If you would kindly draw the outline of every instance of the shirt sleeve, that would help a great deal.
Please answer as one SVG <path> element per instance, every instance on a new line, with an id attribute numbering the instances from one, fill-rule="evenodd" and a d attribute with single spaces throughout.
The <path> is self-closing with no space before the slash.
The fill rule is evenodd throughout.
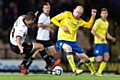
<path id="1" fill-rule="evenodd" d="M 59 21 L 65 18 L 65 17 L 67 13 L 68 12 L 63 12 L 59 14 L 51 19 L 51 22 L 57 26 L 59 27 L 62 26 Z"/>
<path id="2" fill-rule="evenodd" d="M 17 26 L 15 29 L 15 37 L 19 36 L 22 37 L 23 37 L 24 33 L 24 30 L 22 26 L 21 28 L 22 24 L 21 26 Z"/>
<path id="3" fill-rule="evenodd" d="M 98 28 L 100 23 L 97 19 L 94 24 L 92 29 L 96 31 Z"/>
<path id="4" fill-rule="evenodd" d="M 38 23 L 44 23 L 44 16 L 45 15 L 41 14 L 38 19 Z"/>
<path id="5" fill-rule="evenodd" d="M 88 22 L 84 21 L 83 20 L 84 24 L 83 27 L 87 28 L 91 28 L 94 22 L 95 17 L 93 16 L 91 16 L 90 20 Z"/>

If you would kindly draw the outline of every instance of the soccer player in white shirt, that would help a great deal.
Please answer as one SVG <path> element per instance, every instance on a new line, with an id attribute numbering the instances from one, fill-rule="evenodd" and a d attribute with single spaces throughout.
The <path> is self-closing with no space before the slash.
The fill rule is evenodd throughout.
<path id="1" fill-rule="evenodd" d="M 46 51 L 47 49 L 48 54 L 49 52 L 50 54 L 51 55 L 45 54 L 45 51 L 44 52 L 40 52 L 41 57 L 44 59 L 47 64 L 45 67 L 44 71 L 47 72 L 47 71 L 50 67 L 50 70 L 54 68 L 54 67 L 60 63 L 60 59 L 57 59 L 55 63 L 54 58 L 53 56 L 57 53 L 56 52 L 55 48 L 51 40 L 50 39 L 50 28 L 54 26 L 54 25 L 50 23 L 50 18 L 49 14 L 50 10 L 50 5 L 47 1 L 44 5 L 43 3 L 43 8 L 42 9 L 43 11 L 40 15 L 38 19 L 38 30 L 36 40 L 37 43 L 42 43 L 44 45 L 45 49 Z M 28 68 L 32 63 L 35 57 L 37 57 L 38 52 L 36 52 L 30 59 L 29 64 L 28 62 L 26 67 L 28 70 Z M 45 57 L 49 57 L 50 60 L 46 60 Z M 53 66 L 52 67 L 50 66 L 49 65 L 50 62 Z"/>
<path id="2" fill-rule="evenodd" d="M 10 36 L 10 47 L 12 51 L 16 53 L 21 55 L 24 54 L 25 54 L 24 60 L 23 61 L 19 66 L 20 69 L 22 73 L 26 74 L 24 75 L 28 74 L 27 69 L 24 67 L 27 65 L 25 65 L 28 61 L 29 58 L 33 55 L 35 51 L 39 50 L 40 51 L 44 51 L 44 46 L 40 43 L 33 43 L 35 42 L 27 43 L 26 44 L 25 39 L 27 35 L 29 25 L 33 23 L 35 21 L 36 17 L 35 13 L 31 12 L 26 13 L 28 14 L 18 17 L 18 18 L 15 22 L 11 31 Z"/>

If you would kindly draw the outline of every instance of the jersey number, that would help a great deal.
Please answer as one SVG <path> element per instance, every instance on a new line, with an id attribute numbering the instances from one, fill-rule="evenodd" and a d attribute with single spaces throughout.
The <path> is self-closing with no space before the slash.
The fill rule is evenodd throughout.
<path id="1" fill-rule="evenodd" d="M 12 39 L 14 36 L 15 28 L 13 28 L 12 33 Z"/>
<path id="2" fill-rule="evenodd" d="M 12 33 L 12 39 L 14 36 L 15 28 L 13 28 Z M 15 22 L 15 27 L 17 27 L 18 23 L 18 21 Z"/>

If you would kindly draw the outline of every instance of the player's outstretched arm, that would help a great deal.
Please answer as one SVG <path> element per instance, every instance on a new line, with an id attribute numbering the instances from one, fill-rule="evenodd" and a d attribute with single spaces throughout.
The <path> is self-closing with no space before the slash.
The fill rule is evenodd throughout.
<path id="1" fill-rule="evenodd" d="M 24 48 L 21 43 L 21 37 L 19 36 L 17 36 L 16 39 L 17 44 L 20 51 L 20 54 L 24 53 L 23 52 L 23 48 Z"/>
<path id="2" fill-rule="evenodd" d="M 87 28 L 91 28 L 94 22 L 94 20 L 96 16 L 97 10 L 96 9 L 92 9 L 91 14 L 92 15 L 89 21 L 86 26 Z"/>
<path id="3" fill-rule="evenodd" d="M 53 17 L 51 20 L 52 23 L 59 27 L 64 26 L 62 25 L 61 25 L 59 21 L 63 19 L 64 19 L 65 15 L 66 17 L 67 12 L 62 13 L 64 12 L 61 13 Z"/>
<path id="4" fill-rule="evenodd" d="M 38 23 L 37 26 L 40 27 L 46 28 L 49 27 L 51 28 L 54 27 L 54 24 L 48 24 Z"/>

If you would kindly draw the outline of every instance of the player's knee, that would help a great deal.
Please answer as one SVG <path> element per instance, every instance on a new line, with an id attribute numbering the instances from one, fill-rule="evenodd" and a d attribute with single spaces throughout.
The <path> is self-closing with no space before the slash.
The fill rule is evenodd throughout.
<path id="1" fill-rule="evenodd" d="M 41 52 L 43 49 L 44 51 L 44 46 L 42 44 L 40 47 Z"/>
<path id="2" fill-rule="evenodd" d="M 49 55 L 54 56 L 56 53 L 56 51 L 54 51 Z"/>
<path id="3" fill-rule="evenodd" d="M 110 57 L 110 56 L 109 54 L 107 57 L 108 61 Z"/>
<path id="4" fill-rule="evenodd" d="M 100 62 L 104 59 L 102 57 L 96 57 L 96 62 Z"/>
<path id="5" fill-rule="evenodd" d="M 110 55 L 106 55 L 105 57 L 104 55 L 104 60 L 108 61 L 110 57 Z"/>
<path id="6" fill-rule="evenodd" d="M 53 51 L 53 55 L 54 55 L 58 52 L 55 51 L 57 50 Z"/>

